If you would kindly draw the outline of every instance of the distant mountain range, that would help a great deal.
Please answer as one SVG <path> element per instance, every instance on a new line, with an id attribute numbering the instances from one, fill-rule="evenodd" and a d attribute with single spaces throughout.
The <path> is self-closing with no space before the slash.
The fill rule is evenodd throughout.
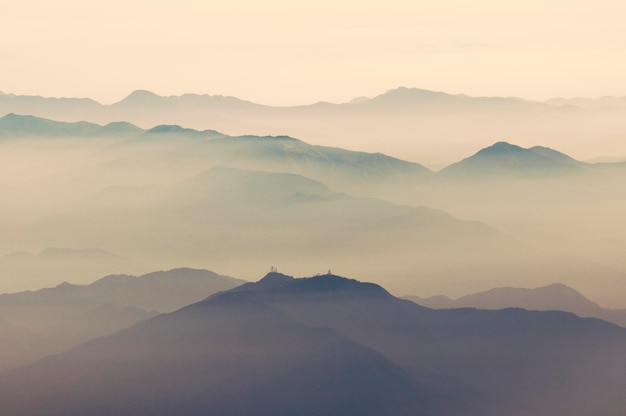
<path id="1" fill-rule="evenodd" d="M 146 129 L 160 124 L 177 124 L 200 130 L 213 129 L 230 135 L 293 136 L 317 144 L 373 152 L 377 151 L 436 167 L 444 166 L 473 150 L 501 140 L 511 141 L 526 147 L 538 142 L 571 153 L 575 150 L 582 159 L 615 154 L 626 154 L 626 149 L 615 144 L 614 136 L 626 133 L 622 113 L 626 107 L 623 98 L 591 100 L 553 100 L 546 102 L 535 102 L 513 97 L 479 97 L 400 87 L 371 98 L 363 98 L 342 104 L 322 103 L 289 107 L 274 107 L 252 103 L 234 97 L 188 94 L 177 96 L 160 96 L 149 91 L 136 91 L 117 103 L 105 106 L 89 99 L 50 98 L 31 96 L 0 95 L 0 116 L 11 113 L 31 115 L 65 121 L 85 121 L 102 124 L 125 120 Z M 606 125 L 606 129 L 597 130 L 596 125 Z M 594 147 L 585 144 L 593 139 Z"/>
<path id="2" fill-rule="evenodd" d="M 360 198 L 331 190 L 321 182 L 299 175 L 215 167 L 191 178 L 168 185 L 113 187 L 93 195 L 62 214 L 47 218 L 22 229 L 21 237 L 39 241 L 50 235 L 63 235 L 67 245 L 99 243 L 117 247 L 121 252 L 138 253 L 150 263 L 161 262 L 198 265 L 207 264 L 240 276 L 246 276 L 270 264 L 303 269 L 315 268 L 321 259 L 336 268 L 361 274 L 374 281 L 382 272 L 390 289 L 403 293 L 430 290 L 466 293 L 499 284 L 503 270 L 507 270 L 507 279 L 512 282 L 543 282 L 555 273 L 567 276 L 567 282 L 576 286 L 593 276 L 604 281 L 618 274 L 577 258 L 540 251 L 519 242 L 480 222 L 460 220 L 440 210 L 394 204 L 376 199 Z M 241 252 L 246 252 L 246 262 L 238 261 Z M 68 235 L 68 228 L 77 231 Z M 508 264 L 520 265 L 511 269 Z"/>
<path id="3" fill-rule="evenodd" d="M 143 130 L 133 124 L 125 122 L 113 122 L 103 126 L 93 123 L 83 121 L 75 122 L 69 122 L 55 121 L 29 115 L 19 115 L 10 113 L 0 118 L 0 137 L 5 138 L 38 137 L 59 138 L 76 137 L 91 137 L 106 136 L 121 137 L 140 134 Z"/>
<path id="4" fill-rule="evenodd" d="M 436 309 L 464 308 L 468 307 L 486 309 L 522 308 L 530 310 L 557 310 L 570 312 L 582 317 L 592 317 L 605 320 L 626 328 L 626 309 L 607 309 L 588 299 L 574 289 L 562 284 L 553 284 L 548 286 L 531 289 L 506 287 L 493 289 L 453 299 L 446 296 L 436 296 L 425 298 L 414 296 L 406 296 L 405 298 L 423 306 Z"/>
<path id="5" fill-rule="evenodd" d="M 29 366 L 0 374 L 0 411 L 6 414 L 51 415 L 84 414 L 96 415 L 199 414 L 260 415 L 415 415 L 494 415 L 581 416 L 591 414 L 620 415 L 626 407 L 626 385 L 625 364 L 626 330 L 598 320 L 580 318 L 564 312 L 531 312 L 518 309 L 483 311 L 474 309 L 432 310 L 395 298 L 379 286 L 328 274 L 300 280 L 273 272 L 255 284 L 247 284 L 169 314 L 160 315 L 114 335 L 98 339 Z"/>
<path id="6" fill-rule="evenodd" d="M 538 211 L 537 199 L 546 200 L 545 208 L 577 210 L 586 193 L 607 189 L 610 199 L 621 192 L 625 164 L 585 164 L 549 148 L 535 147 L 527 149 L 501 141 L 436 174 L 420 165 L 384 155 L 313 145 L 285 136 L 228 136 L 213 130 L 196 130 L 165 124 L 146 131 L 119 123 L 124 131 L 140 132 L 134 135 L 96 139 L 78 137 L 62 146 L 80 149 L 83 142 L 101 142 L 92 162 L 50 183 L 44 190 L 54 196 L 65 193 L 77 198 L 64 209 L 15 229 L 15 237 L 28 247 L 43 244 L 76 247 L 113 247 L 133 258 L 165 268 L 185 263 L 196 267 L 214 267 L 244 276 L 275 262 L 288 267 L 313 267 L 319 256 L 341 269 L 374 280 L 384 271 L 392 251 L 404 261 L 392 261 L 390 289 L 406 294 L 424 290 L 461 295 L 502 284 L 503 269 L 511 279 L 507 284 L 545 284 L 556 273 L 565 276 L 565 282 L 609 304 L 620 304 L 620 260 L 611 258 L 608 266 L 618 265 L 614 271 L 571 255 L 538 251 L 481 224 L 461 221 L 440 211 L 415 207 L 440 206 L 460 218 L 480 218 L 484 223 L 497 224 L 499 217 L 510 215 L 518 228 L 518 219 Z M 588 276 L 610 283 L 612 299 L 596 295 L 601 291 Z M 27 151 L 49 142 L 44 128 L 40 137 L 23 143 Z M 237 263 L 235 253 L 246 245 L 252 265 Z M 17 199 L 24 196 L 22 183 L 13 190 Z M 7 140 L 9 148 L 18 147 L 21 139 Z M 41 287 L 41 282 L 34 278 L 31 285 L 20 289 Z M 549 228 L 556 223 L 548 211 Z M 567 231 L 575 234 L 578 228 L 568 225 Z M 69 280 L 55 275 L 56 281 Z M 371 196 L 379 200 L 358 199 Z M 580 232 L 574 238 L 586 238 Z"/>
<path id="7" fill-rule="evenodd" d="M 57 353 L 87 340 L 111 334 L 161 312 L 169 312 L 205 298 L 214 293 L 232 288 L 245 282 L 240 280 L 216 274 L 205 270 L 177 269 L 169 271 L 155 272 L 138 277 L 127 275 L 113 275 L 102 278 L 89 285 L 61 284 L 55 287 L 33 291 L 0 295 L 0 371 L 28 363 L 47 355 Z"/>
<path id="8" fill-rule="evenodd" d="M 433 178 L 433 172 L 419 164 L 398 159 L 379 153 L 356 152 L 339 148 L 311 145 L 297 139 L 285 136 L 229 136 L 213 130 L 196 130 L 175 125 L 161 125 L 145 130 L 127 122 L 115 122 L 104 126 L 84 122 L 70 123 L 13 114 L 0 118 L 0 137 L 13 138 L 27 137 L 36 138 L 73 137 L 107 137 L 126 140 L 113 147 L 120 153 L 146 146 L 158 147 L 163 154 L 170 152 L 174 146 L 179 157 L 185 156 L 186 163 L 202 157 L 205 162 L 217 161 L 246 168 L 252 165 L 262 169 L 303 174 L 332 183 L 342 176 L 355 176 L 369 183 L 373 180 L 392 178 L 400 180 L 411 180 Z M 580 173 L 593 168 L 605 168 L 610 165 L 620 168 L 625 164 L 618 162 L 612 164 L 607 162 L 595 164 L 578 161 L 563 153 L 547 147 L 537 146 L 526 148 L 500 141 L 459 162 L 453 164 L 441 170 L 438 176 L 451 177 L 511 177 L 528 178 Z M 181 153 L 181 145 L 185 145 L 189 153 Z"/>

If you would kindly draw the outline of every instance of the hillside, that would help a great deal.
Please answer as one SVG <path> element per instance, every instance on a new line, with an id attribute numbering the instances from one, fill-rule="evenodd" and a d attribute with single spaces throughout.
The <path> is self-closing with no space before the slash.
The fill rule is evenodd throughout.
<path id="1" fill-rule="evenodd" d="M 299 414 L 432 415 L 467 414 L 496 415 L 581 416 L 593 411 L 617 416 L 626 406 L 623 395 L 625 386 L 623 349 L 626 344 L 626 330 L 600 321 L 580 318 L 561 312 L 529 312 L 521 310 L 481 311 L 466 309 L 447 311 L 430 310 L 396 298 L 378 286 L 327 274 L 299 280 L 274 273 L 257 282 L 218 295 L 170 314 L 159 316 L 109 337 L 96 340 L 24 368 L 0 374 L 0 410 L 6 413 L 26 413 L 30 415 L 99 414 L 233 414 L 284 415 Z M 64 382 L 49 384 L 50 379 Z"/>

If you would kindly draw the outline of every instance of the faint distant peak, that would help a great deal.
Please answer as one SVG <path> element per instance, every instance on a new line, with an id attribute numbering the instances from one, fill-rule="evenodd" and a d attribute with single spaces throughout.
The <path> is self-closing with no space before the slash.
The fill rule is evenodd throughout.
<path id="1" fill-rule="evenodd" d="M 135 90 L 127 96 L 124 100 L 140 100 L 157 99 L 164 98 L 148 90 Z"/>
<path id="2" fill-rule="evenodd" d="M 96 135 L 103 136 L 127 136 L 139 134 L 145 131 L 143 129 L 131 123 L 123 121 L 116 122 L 112 122 L 104 126 L 95 132 Z"/>
<path id="3" fill-rule="evenodd" d="M 398 101 L 400 102 L 437 99 L 445 97 L 452 97 L 452 95 L 442 92 L 428 90 L 424 89 L 403 87 L 399 87 L 394 89 L 389 90 L 384 93 L 373 98 L 372 100 L 381 101 Z"/>
<path id="4" fill-rule="evenodd" d="M 158 125 L 148 130 L 143 134 L 150 136 L 161 136 L 192 137 L 198 137 L 202 138 L 213 137 L 223 137 L 224 135 L 216 131 L 212 130 L 202 130 L 202 131 L 189 128 L 181 127 L 183 126 L 172 124 L 174 125 Z"/>
<path id="5" fill-rule="evenodd" d="M 168 133 L 166 134 L 175 133 L 198 133 L 198 131 L 193 129 L 183 127 L 179 125 L 159 125 L 150 129 L 145 133 L 152 134 L 159 134 Z"/>
<path id="6" fill-rule="evenodd" d="M 135 107 L 140 108 L 148 106 L 152 107 L 157 106 L 168 106 L 173 105 L 168 98 L 156 94 L 150 91 L 146 90 L 137 90 L 128 95 L 127 97 L 116 103 L 112 104 L 113 107 Z"/>

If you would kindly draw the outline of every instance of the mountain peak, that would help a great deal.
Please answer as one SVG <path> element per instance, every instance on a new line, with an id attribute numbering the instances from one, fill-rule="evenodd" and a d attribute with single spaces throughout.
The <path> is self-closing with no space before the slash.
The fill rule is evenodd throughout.
<path id="1" fill-rule="evenodd" d="M 385 102 L 402 104 L 415 103 L 446 97 L 451 97 L 451 95 L 442 92 L 432 91 L 424 89 L 403 87 L 399 87 L 394 89 L 389 90 L 384 93 L 373 98 L 374 101 L 383 101 Z"/>
<path id="2" fill-rule="evenodd" d="M 503 175 L 537 177 L 576 172 L 582 171 L 584 164 L 575 160 L 567 155 L 550 148 L 538 146 L 525 148 L 503 141 L 499 141 L 492 145 L 482 149 L 473 155 L 442 170 L 441 173 L 469 176 L 490 176 L 497 177 Z"/>
<path id="3" fill-rule="evenodd" d="M 162 98 L 162 97 L 148 90 L 143 90 L 139 89 L 132 92 L 123 100 L 134 99 L 141 99 L 141 100 L 145 99 Z"/>
<path id="4" fill-rule="evenodd" d="M 523 148 L 517 145 L 504 141 L 499 141 L 486 148 L 481 150 L 481 151 L 492 150 L 512 150 L 519 151 L 524 150 Z"/>
<path id="5" fill-rule="evenodd" d="M 276 271 L 271 271 L 262 278 L 258 283 L 266 285 L 279 285 L 285 283 L 291 283 L 294 279 L 293 277 L 280 273 Z"/>
<path id="6" fill-rule="evenodd" d="M 167 97 L 164 97 L 147 90 L 135 90 L 125 98 L 113 105 L 115 106 L 126 105 L 146 106 L 144 105 L 171 105 L 171 104 Z"/>
<path id="7" fill-rule="evenodd" d="M 13 113 L 9 113 L 0 119 L 0 135 L 5 136 L 19 137 L 26 136 L 69 137 L 77 137 L 82 136 L 87 137 L 102 127 L 100 125 L 82 121 L 78 122 L 62 122 L 34 116 L 30 115 L 21 115 Z"/>
<path id="8" fill-rule="evenodd" d="M 391 295 L 383 288 L 377 284 L 364 282 L 335 275 L 329 272 L 311 277 L 301 278 L 296 278 L 273 271 L 257 282 L 245 284 L 224 293 L 229 299 L 231 295 L 250 294 L 264 296 L 268 295 L 272 298 L 276 297 L 289 300 L 314 298 L 347 299 L 390 297 Z"/>

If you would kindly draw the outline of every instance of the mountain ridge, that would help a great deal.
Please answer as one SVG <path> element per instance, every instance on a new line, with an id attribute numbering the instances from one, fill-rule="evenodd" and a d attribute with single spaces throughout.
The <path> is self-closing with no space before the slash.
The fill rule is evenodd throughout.
<path id="1" fill-rule="evenodd" d="M 372 415 L 449 414 L 583 416 L 591 409 L 623 409 L 626 403 L 622 393 L 626 380 L 622 372 L 623 354 L 617 354 L 626 343 L 626 330 L 615 325 L 562 312 L 532 312 L 516 309 L 489 311 L 466 309 L 438 311 L 422 307 L 376 290 L 378 296 L 370 296 L 373 286 L 331 274 L 295 279 L 283 274 L 271 274 L 242 290 L 232 289 L 168 314 L 161 315 L 109 337 L 93 341 L 27 367 L 0 374 L 0 408 L 6 412 L 27 411 L 29 415 L 94 414 L 152 414 L 156 408 L 171 414 L 185 410 L 185 414 L 248 414 L 252 408 L 258 415 L 319 414 L 343 415 L 354 412 Z M 58 377 L 62 373 L 64 382 L 52 386 L 40 380 Z M 571 395 L 579 389 L 586 389 L 586 395 Z M 237 391 L 235 406 L 231 392 Z M 586 378 L 575 377 L 585 371 Z"/>
<path id="2" fill-rule="evenodd" d="M 592 317 L 608 321 L 626 328 L 626 309 L 615 309 L 603 308 L 597 303 L 590 300 L 574 289 L 561 283 L 554 283 L 550 285 L 536 288 L 524 288 L 502 287 L 467 295 L 454 299 L 442 295 L 425 298 L 413 296 L 406 296 L 405 298 L 423 306 L 438 309 L 469 307 L 488 309 L 501 309 L 515 307 L 531 310 L 558 310 L 570 312 L 582 317 Z"/>

